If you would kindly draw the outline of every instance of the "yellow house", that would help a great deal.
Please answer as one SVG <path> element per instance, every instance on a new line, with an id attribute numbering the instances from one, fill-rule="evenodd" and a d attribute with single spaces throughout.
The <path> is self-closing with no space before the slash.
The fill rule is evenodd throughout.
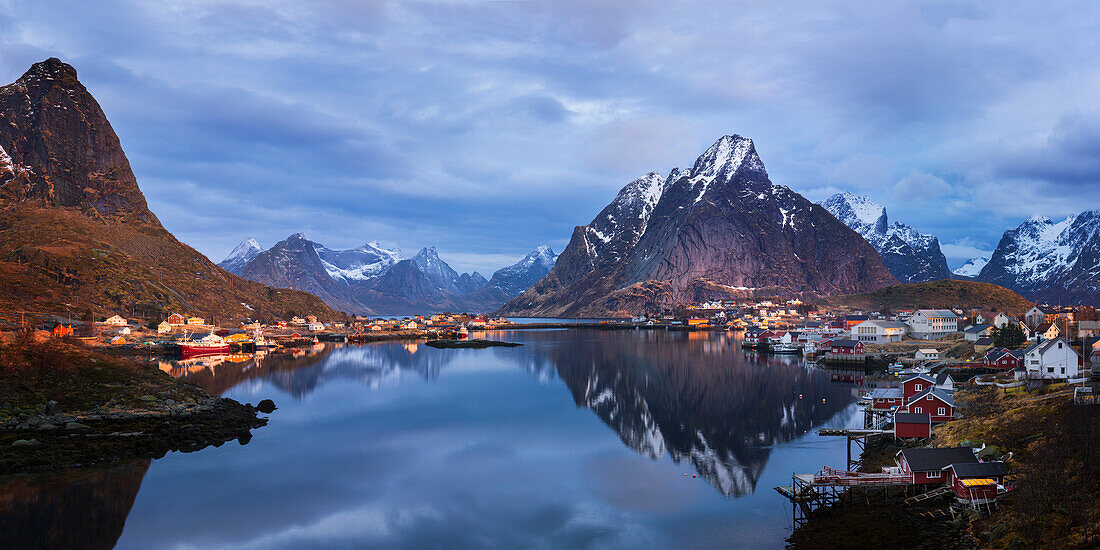
<path id="1" fill-rule="evenodd" d="M 110 339 L 110 344 L 115 345 L 124 345 L 128 342 L 121 336 L 116 336 Z"/>
<path id="2" fill-rule="evenodd" d="M 171 332 L 172 328 L 170 324 L 166 321 L 162 321 L 157 327 L 158 334 L 163 334 Z"/>
<path id="3" fill-rule="evenodd" d="M 235 334 L 231 334 L 225 337 L 224 340 L 227 343 L 243 343 L 251 341 L 250 337 L 244 333 L 237 333 Z"/>
<path id="4" fill-rule="evenodd" d="M 205 325 L 205 320 L 202 318 L 195 317 L 191 317 L 187 319 L 187 324 L 190 325 Z"/>

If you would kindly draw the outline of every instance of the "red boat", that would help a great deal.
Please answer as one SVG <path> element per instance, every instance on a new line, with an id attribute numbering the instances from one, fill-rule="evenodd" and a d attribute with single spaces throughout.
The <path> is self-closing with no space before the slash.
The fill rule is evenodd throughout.
<path id="1" fill-rule="evenodd" d="M 224 341 L 221 337 L 213 334 L 208 334 L 202 338 L 195 340 L 185 340 L 179 343 L 180 348 L 184 357 L 193 357 L 207 355 L 226 354 L 230 349 L 230 345 Z"/>

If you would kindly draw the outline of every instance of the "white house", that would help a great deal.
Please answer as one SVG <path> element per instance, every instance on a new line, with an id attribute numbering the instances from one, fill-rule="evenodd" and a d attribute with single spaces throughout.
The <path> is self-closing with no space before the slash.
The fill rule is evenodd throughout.
<path id="1" fill-rule="evenodd" d="M 1034 306 L 1024 314 L 1024 319 L 1029 328 L 1034 329 L 1046 320 L 1047 311 L 1038 306 Z"/>
<path id="2" fill-rule="evenodd" d="M 939 350 L 931 348 L 924 348 L 926 349 L 921 349 L 916 352 L 914 358 L 917 360 L 937 360 L 941 358 L 941 353 Z"/>
<path id="3" fill-rule="evenodd" d="M 157 327 L 158 334 L 163 334 L 171 332 L 172 326 L 166 321 L 162 321 Z"/>
<path id="4" fill-rule="evenodd" d="M 993 325 L 975 324 L 963 330 L 964 339 L 969 342 L 974 342 L 983 337 L 990 336 L 992 333 Z"/>
<path id="5" fill-rule="evenodd" d="M 937 375 L 935 384 L 936 388 L 949 392 L 954 392 L 954 381 L 948 372 L 942 372 Z"/>
<path id="6" fill-rule="evenodd" d="M 975 323 L 980 325 L 982 324 L 989 325 L 993 327 L 1003 327 L 1010 323 L 1011 319 L 1003 312 L 999 312 L 995 314 L 989 313 L 981 313 L 976 316 Z"/>
<path id="7" fill-rule="evenodd" d="M 904 337 L 908 331 L 909 327 L 906 323 L 896 321 L 878 320 L 866 320 L 852 326 L 851 331 L 851 339 L 861 341 L 867 343 L 874 343 L 878 344 L 894 342 L 900 342 Z"/>
<path id="8" fill-rule="evenodd" d="M 307 329 L 313 331 L 322 331 L 326 329 L 323 323 L 315 321 L 308 323 Z"/>
<path id="9" fill-rule="evenodd" d="M 918 309 L 908 320 L 909 332 L 914 338 L 923 339 L 938 339 L 956 332 L 958 328 L 958 317 L 953 311 L 945 310 Z"/>
<path id="10" fill-rule="evenodd" d="M 1037 343 L 1024 352 L 1024 368 L 1025 376 L 1029 379 L 1061 379 L 1076 378 L 1079 373 L 1080 356 L 1064 338 L 1058 337 L 1050 340 Z"/>
<path id="11" fill-rule="evenodd" d="M 131 329 L 127 326 L 123 326 L 118 330 L 118 334 L 121 335 L 127 335 L 131 334 Z"/>
<path id="12" fill-rule="evenodd" d="M 105 324 L 117 326 L 124 326 L 128 324 L 125 319 L 118 315 L 113 315 L 105 320 Z"/>
<path id="13" fill-rule="evenodd" d="M 419 325 L 414 321 L 409 321 L 399 326 L 401 330 L 417 330 Z"/>

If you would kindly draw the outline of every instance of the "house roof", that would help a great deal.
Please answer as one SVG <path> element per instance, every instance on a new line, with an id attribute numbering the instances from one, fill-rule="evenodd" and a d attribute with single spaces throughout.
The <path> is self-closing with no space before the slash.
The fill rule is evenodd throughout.
<path id="1" fill-rule="evenodd" d="M 944 384 L 947 380 L 951 380 L 953 383 L 953 380 L 948 372 L 940 372 L 936 377 L 935 383 L 938 385 Z"/>
<path id="2" fill-rule="evenodd" d="M 947 465 L 943 469 L 952 469 L 956 477 L 973 478 L 981 478 L 995 476 L 1003 476 L 1008 474 L 1003 462 L 998 461 L 996 462 L 972 463 L 959 463 Z"/>
<path id="3" fill-rule="evenodd" d="M 922 391 L 914 395 L 910 400 L 909 404 L 914 404 L 918 401 L 924 398 L 930 394 L 949 405 L 953 406 L 953 393 L 933 386 Z"/>
<path id="4" fill-rule="evenodd" d="M 921 309 L 916 312 L 931 318 L 957 318 L 957 315 L 953 312 L 949 310 Z"/>
<path id="5" fill-rule="evenodd" d="M 930 413 L 919 413 L 897 412 L 894 415 L 894 423 L 921 424 L 930 424 Z"/>
<path id="6" fill-rule="evenodd" d="M 923 348 L 918 350 L 919 352 L 927 355 L 930 354 L 940 354 L 939 350 L 932 348 Z"/>
<path id="7" fill-rule="evenodd" d="M 977 459 L 971 449 L 966 447 L 953 447 L 949 448 L 930 448 L 904 449 L 898 452 L 905 460 L 911 471 L 931 471 L 940 470 L 949 465 L 972 463 L 977 463 Z"/>
<path id="8" fill-rule="evenodd" d="M 970 326 L 963 330 L 964 333 L 970 334 L 974 334 L 983 332 L 992 328 L 990 325 L 984 324 L 976 324 Z"/>
<path id="9" fill-rule="evenodd" d="M 929 375 L 924 373 L 919 373 L 921 374 L 916 374 L 906 378 L 902 380 L 903 384 L 907 383 L 913 380 L 919 380 L 917 379 L 924 380 L 930 382 L 935 382 L 935 379 Z"/>
<path id="10" fill-rule="evenodd" d="M 903 391 L 899 388 L 876 388 L 871 392 L 872 399 L 899 399 L 903 397 Z"/>
<path id="11" fill-rule="evenodd" d="M 974 343 L 974 345 L 979 346 L 987 346 L 993 344 L 993 338 L 986 336 L 977 339 Z"/>
<path id="12" fill-rule="evenodd" d="M 838 340 L 833 340 L 831 345 L 835 347 L 854 347 L 861 343 L 854 340 L 848 339 L 836 339 Z"/>

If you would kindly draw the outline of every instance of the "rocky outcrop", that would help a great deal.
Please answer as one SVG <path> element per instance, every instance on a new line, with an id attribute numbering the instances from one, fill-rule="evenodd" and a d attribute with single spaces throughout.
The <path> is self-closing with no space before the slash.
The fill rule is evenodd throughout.
<path id="1" fill-rule="evenodd" d="M 531 289 L 508 303 L 500 312 L 511 315 L 540 316 L 624 316 L 690 302 L 702 295 L 736 297 L 751 295 L 828 295 L 864 292 L 895 283 L 876 252 L 865 240 L 822 208 L 785 187 L 771 183 L 751 140 L 737 135 L 724 136 L 697 159 L 691 170 L 674 169 L 665 179 L 652 173 L 630 183 L 589 225 L 578 227 L 551 272 Z"/>
<path id="2" fill-rule="evenodd" d="M 292 310 L 331 317 L 336 313 L 315 297 L 302 292 L 271 289 L 226 272 L 167 232 L 149 209 L 115 133 L 97 102 L 79 81 L 74 68 L 53 58 L 35 64 L 17 81 L 0 89 L 0 275 L 0 308 L 11 309 L 33 303 L 38 311 L 105 312 L 126 310 L 154 319 L 172 311 L 214 318 L 277 318 Z"/>

